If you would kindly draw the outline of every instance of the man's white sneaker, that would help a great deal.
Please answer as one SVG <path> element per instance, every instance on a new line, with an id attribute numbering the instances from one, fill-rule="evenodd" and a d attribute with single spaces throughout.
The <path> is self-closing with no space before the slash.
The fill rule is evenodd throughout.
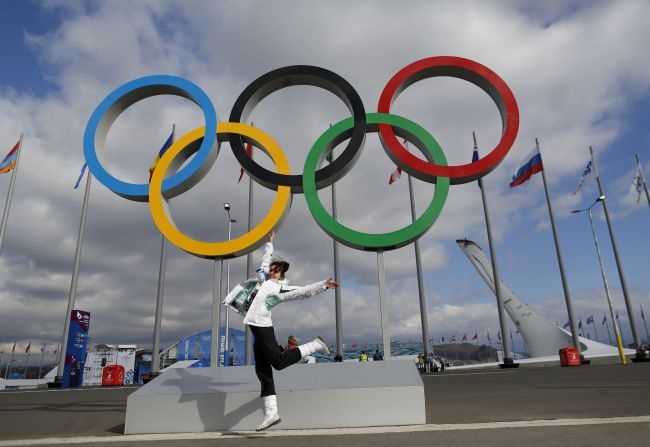
<path id="1" fill-rule="evenodd" d="M 330 351 L 327 345 L 327 344 L 323 338 L 319 336 L 318 336 L 314 339 L 314 343 L 318 344 L 319 348 L 318 351 L 322 352 L 326 355 L 328 356 L 330 355 Z"/>
<path id="2" fill-rule="evenodd" d="M 265 417 L 264 421 L 256 428 L 256 431 L 263 431 L 281 422 L 281 420 L 278 414 L 276 414 L 269 416 Z"/>

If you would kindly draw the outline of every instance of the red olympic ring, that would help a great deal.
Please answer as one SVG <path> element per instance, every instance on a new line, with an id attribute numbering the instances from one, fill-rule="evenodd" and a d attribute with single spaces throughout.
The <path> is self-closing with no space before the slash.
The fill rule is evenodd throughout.
<path id="1" fill-rule="evenodd" d="M 391 105 L 402 91 L 412 84 L 420 80 L 432 77 L 445 76 L 460 78 L 480 87 L 492 98 L 500 112 L 503 126 L 502 136 L 496 147 L 484 157 L 474 162 L 463 165 L 443 166 L 420 159 L 408 151 L 398 140 L 391 125 L 379 123 L 379 136 L 388 156 L 402 169 L 421 180 L 435 183 L 438 176 L 450 178 L 452 184 L 461 184 L 470 182 L 482 177 L 496 168 L 504 158 L 512 146 L 517 136 L 519 125 L 519 110 L 513 94 L 505 82 L 495 73 L 485 66 L 468 59 L 450 56 L 438 56 L 419 60 L 408 65 L 395 74 L 385 87 L 379 99 L 378 112 L 389 114 Z"/>

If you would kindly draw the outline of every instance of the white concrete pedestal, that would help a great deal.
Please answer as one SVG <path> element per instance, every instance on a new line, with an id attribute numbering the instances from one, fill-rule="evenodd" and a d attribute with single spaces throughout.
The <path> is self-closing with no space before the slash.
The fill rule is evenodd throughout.
<path id="1" fill-rule="evenodd" d="M 282 422 L 273 428 L 294 429 L 425 424 L 425 408 L 423 384 L 414 362 L 410 360 L 392 360 L 366 363 L 354 362 L 306 364 L 293 365 L 282 371 L 274 371 L 275 385 L 278 396 L 278 407 Z M 252 366 L 239 367 L 170 369 L 166 372 L 128 397 L 125 427 L 125 434 L 253 430 L 263 419 L 260 385 Z"/>

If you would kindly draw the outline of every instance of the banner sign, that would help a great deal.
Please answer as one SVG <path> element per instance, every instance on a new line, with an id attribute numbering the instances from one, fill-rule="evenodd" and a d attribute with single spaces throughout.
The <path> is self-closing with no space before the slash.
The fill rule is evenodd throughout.
<path id="1" fill-rule="evenodd" d="M 79 310 L 72 310 L 69 330 L 68 335 L 68 342 L 66 347 L 65 362 L 63 376 L 62 387 L 66 388 L 71 387 L 77 387 L 81 385 L 83 381 L 83 373 L 88 341 L 90 317 L 90 312 Z"/>

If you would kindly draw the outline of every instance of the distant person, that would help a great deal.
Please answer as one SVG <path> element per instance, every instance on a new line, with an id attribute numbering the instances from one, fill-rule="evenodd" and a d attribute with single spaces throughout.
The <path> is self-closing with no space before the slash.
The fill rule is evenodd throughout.
<path id="1" fill-rule="evenodd" d="M 377 350 L 376 350 L 373 356 L 373 361 L 382 361 L 383 359 L 383 357 L 381 353 Z"/>
<path id="2" fill-rule="evenodd" d="M 317 337 L 312 341 L 299 346 L 295 349 L 287 349 L 283 353 L 276 339 L 271 316 L 271 310 L 277 305 L 286 301 L 302 299 L 324 292 L 328 289 L 338 287 L 337 283 L 331 278 L 303 287 L 289 286 L 285 274 L 289 268 L 289 263 L 281 260 L 272 260 L 274 231 L 265 246 L 261 266 L 257 271 L 258 275 L 258 280 L 261 284 L 244 317 L 244 324 L 250 327 L 254 338 L 253 350 L 255 358 L 255 370 L 261 385 L 261 397 L 263 401 L 264 420 L 255 430 L 262 431 L 281 422 L 277 408 L 277 397 L 274 385 L 272 368 L 281 370 L 300 361 L 302 357 L 318 352 L 330 354 L 327 344 L 321 337 Z M 232 296 L 236 289 L 232 290 L 223 302 L 228 305 L 232 302 Z M 299 309 L 293 311 L 295 316 L 299 316 Z"/>
<path id="3" fill-rule="evenodd" d="M 338 352 L 334 358 L 334 362 L 343 362 L 343 359 L 340 353 L 339 354 Z"/>
<path id="4" fill-rule="evenodd" d="M 361 351 L 361 356 L 360 354 L 359 361 L 362 362 L 368 362 L 368 356 L 365 350 L 363 351 Z"/>
<path id="5" fill-rule="evenodd" d="M 421 373 L 424 373 L 425 371 L 425 358 L 423 353 L 419 353 L 418 355 L 418 359 L 417 364 L 418 362 L 418 368 Z"/>

